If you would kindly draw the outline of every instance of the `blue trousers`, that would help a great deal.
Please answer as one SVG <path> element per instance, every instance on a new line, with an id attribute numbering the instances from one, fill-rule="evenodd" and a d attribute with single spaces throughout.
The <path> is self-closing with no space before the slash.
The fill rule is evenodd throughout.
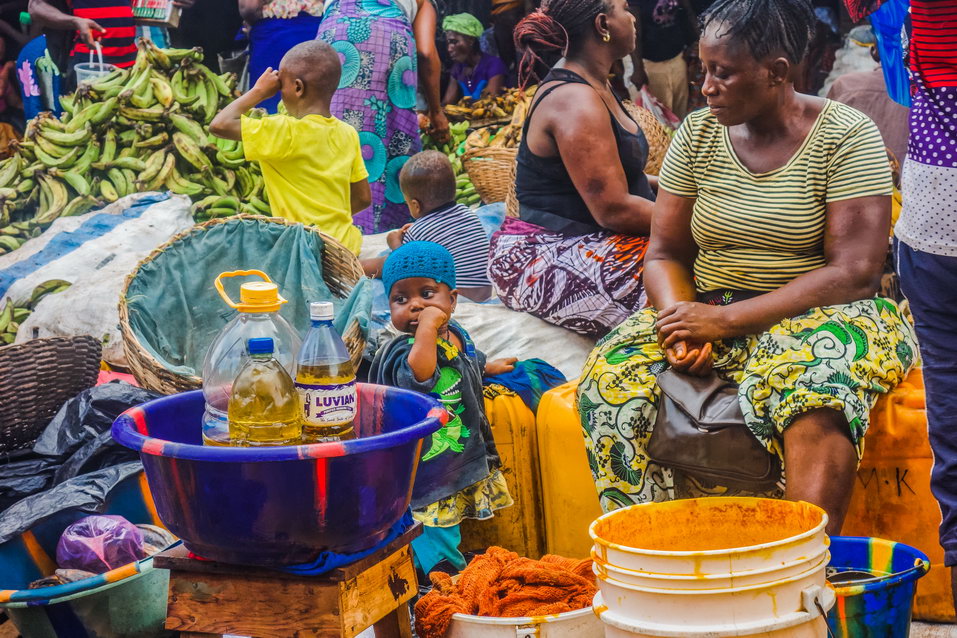
<path id="1" fill-rule="evenodd" d="M 940 529 L 940 542 L 945 551 L 945 565 L 957 566 L 957 258 L 937 255 L 916 250 L 895 239 L 894 243 L 895 259 L 903 293 L 909 302 L 914 319 L 920 349 L 926 395 L 929 437 L 935 460 L 931 478 L 932 491 L 942 510 L 943 520 Z"/>
<path id="2" fill-rule="evenodd" d="M 466 567 L 466 561 L 459 549 L 461 541 L 461 533 L 459 524 L 451 527 L 437 527 L 423 526 L 423 534 L 411 542 L 415 566 L 427 574 L 440 562 L 445 559 L 460 571 Z"/>
<path id="3" fill-rule="evenodd" d="M 278 69 L 281 59 L 291 48 L 300 43 L 315 39 L 322 18 L 301 13 L 292 19 L 265 18 L 253 24 L 249 33 L 250 46 L 249 61 L 249 86 L 253 85 L 267 68 Z M 275 113 L 281 98 L 278 94 L 259 104 L 270 113 Z"/>

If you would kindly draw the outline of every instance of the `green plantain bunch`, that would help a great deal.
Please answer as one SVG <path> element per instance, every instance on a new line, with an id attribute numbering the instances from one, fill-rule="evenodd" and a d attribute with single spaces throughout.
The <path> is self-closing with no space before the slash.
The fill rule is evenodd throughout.
<path id="1" fill-rule="evenodd" d="M 8 298 L 5 303 L 0 303 L 0 346 L 8 345 L 13 343 L 21 325 L 33 311 L 38 303 L 47 295 L 61 292 L 70 287 L 72 283 L 62 280 L 49 280 L 37 286 L 33 291 L 29 300 L 22 305 L 16 305 L 12 299 Z"/>
<path id="2" fill-rule="evenodd" d="M 76 93 L 60 98 L 64 114 L 60 119 L 47 112 L 30 121 L 13 157 L 0 161 L 0 254 L 14 250 L 25 240 L 60 217 L 81 214 L 133 193 L 166 190 L 191 197 L 196 221 L 239 213 L 269 214 L 269 206 L 258 162 L 246 162 L 242 143 L 211 137 L 207 127 L 219 109 L 235 97 L 236 75 L 218 75 L 202 64 L 202 49 L 159 49 L 150 41 L 140 39 L 134 66 L 117 70 L 77 89 Z M 265 111 L 255 108 L 249 115 L 261 118 Z"/>

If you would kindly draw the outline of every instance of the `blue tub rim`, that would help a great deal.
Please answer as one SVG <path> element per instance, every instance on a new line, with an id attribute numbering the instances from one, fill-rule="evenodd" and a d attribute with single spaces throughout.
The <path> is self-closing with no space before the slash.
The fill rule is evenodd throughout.
<path id="1" fill-rule="evenodd" d="M 857 585 L 852 581 L 843 585 L 829 585 L 838 596 L 854 596 L 869 592 L 883 590 L 899 585 L 914 582 L 928 573 L 931 568 L 930 559 L 924 552 L 910 545 L 877 537 L 851 536 L 831 536 L 830 541 L 832 549 L 835 543 L 868 544 L 876 541 L 880 544 L 884 544 L 898 546 L 915 555 L 915 563 L 913 567 L 887 575 L 876 580 L 861 581 Z"/>
<path id="2" fill-rule="evenodd" d="M 144 434 L 147 430 L 144 410 L 158 403 L 202 399 L 202 390 L 198 390 L 161 397 L 131 408 L 120 415 L 114 422 L 111 429 L 112 438 L 121 444 L 144 454 L 196 461 L 227 462 L 268 462 L 325 459 L 391 448 L 431 435 L 447 423 L 449 415 L 434 397 L 404 389 L 365 383 L 357 383 L 360 393 L 365 389 L 386 389 L 390 392 L 401 394 L 430 406 L 425 418 L 400 430 L 365 438 L 291 446 L 273 447 L 223 447 L 188 444 L 161 439 Z"/>
<path id="3" fill-rule="evenodd" d="M 9 608 L 25 608 L 58 604 L 86 596 L 95 591 L 104 591 L 141 578 L 154 569 L 153 562 L 154 557 L 150 556 L 98 575 L 67 584 L 35 589 L 25 589 L 0 591 L 0 609 Z M 179 545 L 180 540 L 166 548 L 170 549 Z"/>

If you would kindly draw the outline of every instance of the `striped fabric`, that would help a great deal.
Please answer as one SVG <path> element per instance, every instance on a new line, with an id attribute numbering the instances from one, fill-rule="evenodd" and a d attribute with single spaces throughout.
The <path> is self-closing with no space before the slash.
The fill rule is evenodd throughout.
<path id="1" fill-rule="evenodd" d="M 727 130 L 704 108 L 686 118 L 669 149 L 660 174 L 660 187 L 677 196 L 696 199 L 692 220 L 692 233 L 699 250 L 694 269 L 698 290 L 734 289 L 764 291 L 776 290 L 798 276 L 826 265 L 823 249 L 827 203 L 867 196 L 892 194 L 892 178 L 881 135 L 871 120 L 855 109 L 829 100 L 799 151 L 781 168 L 762 174 L 752 173 L 739 161 L 731 146 Z"/>
<path id="2" fill-rule="evenodd" d="M 130 0 L 72 0 L 71 7 L 73 14 L 78 17 L 92 19 L 105 29 L 106 33 L 101 40 L 103 61 L 123 68 L 133 65 L 137 50 L 135 45 L 136 29 Z M 70 54 L 76 58 L 76 62 L 85 62 L 89 60 L 91 49 L 78 38 Z"/>
<path id="3" fill-rule="evenodd" d="M 453 257 L 456 273 L 456 286 L 465 288 L 491 286 L 487 273 L 489 257 L 489 238 L 475 213 L 463 205 L 451 204 L 414 221 L 405 235 L 404 241 L 429 241 L 437 243 L 446 248 Z"/>
<path id="4" fill-rule="evenodd" d="M 910 62 L 911 70 L 920 77 L 925 87 L 932 88 L 957 85 L 957 57 L 953 54 L 957 46 L 957 0 L 912 0 L 911 5 L 912 34 L 910 44 Z"/>

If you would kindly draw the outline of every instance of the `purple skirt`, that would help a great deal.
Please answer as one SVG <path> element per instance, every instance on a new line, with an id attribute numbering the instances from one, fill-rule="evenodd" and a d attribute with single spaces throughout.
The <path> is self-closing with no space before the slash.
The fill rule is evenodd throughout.
<path id="1" fill-rule="evenodd" d="M 406 161 L 421 149 L 416 105 L 417 85 L 416 49 L 411 25 L 405 13 L 391 0 L 340 0 L 327 5 L 317 36 L 338 51 L 342 65 L 342 78 L 331 105 L 332 114 L 353 126 L 359 133 L 363 157 L 368 171 L 373 203 L 370 207 L 354 216 L 354 221 L 366 234 L 383 232 L 400 227 L 412 220 L 398 184 L 399 172 Z"/>

